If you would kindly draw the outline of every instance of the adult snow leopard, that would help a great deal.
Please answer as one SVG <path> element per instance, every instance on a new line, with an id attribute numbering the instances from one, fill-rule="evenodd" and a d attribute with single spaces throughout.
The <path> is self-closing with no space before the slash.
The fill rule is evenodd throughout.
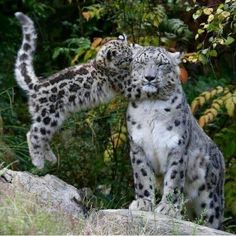
<path id="1" fill-rule="evenodd" d="M 171 53 L 162 48 L 149 46 L 151 47 L 139 47 L 131 64 L 131 79 L 139 80 L 142 84 L 141 93 L 146 92 L 150 95 L 150 99 L 138 100 L 129 103 L 127 114 L 127 120 L 131 151 L 130 154 L 134 177 L 135 189 L 135 200 L 130 204 L 129 209 L 134 210 L 153 210 L 157 212 L 173 216 L 178 216 L 181 210 L 183 194 L 190 203 L 189 206 L 198 217 L 203 216 L 206 225 L 215 228 L 219 228 L 223 220 L 224 198 L 223 190 L 224 180 L 224 161 L 221 153 L 216 145 L 198 125 L 189 108 L 179 78 L 179 68 L 180 56 L 179 52 Z M 162 177 L 161 183 L 163 192 L 161 202 L 156 206 L 155 193 L 157 186 L 156 177 Z"/>
<path id="2" fill-rule="evenodd" d="M 130 63 L 132 59 L 132 51 L 125 38 L 120 37 L 116 40 L 110 41 L 100 48 L 95 59 L 83 64 L 67 68 L 45 79 L 41 79 L 36 76 L 33 65 L 33 54 L 35 50 L 36 33 L 33 21 L 27 16 L 20 12 L 14 13 L 22 26 L 23 38 L 22 44 L 17 56 L 15 67 L 15 77 L 19 86 L 27 92 L 29 104 L 29 109 L 32 119 L 32 124 L 30 130 L 27 134 L 27 141 L 32 162 L 38 169 L 43 169 L 45 160 L 55 163 L 57 159 L 49 146 L 49 142 L 54 134 L 58 129 L 70 112 L 78 111 L 78 110 L 92 107 L 101 103 L 110 101 L 118 92 L 130 98 L 134 97 L 137 98 L 141 96 L 140 91 L 136 86 L 131 85 L 128 77 L 130 69 Z"/>

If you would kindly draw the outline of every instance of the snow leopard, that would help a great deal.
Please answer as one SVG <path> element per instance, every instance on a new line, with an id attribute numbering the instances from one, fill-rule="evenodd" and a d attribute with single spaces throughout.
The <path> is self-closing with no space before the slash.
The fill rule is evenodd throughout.
<path id="1" fill-rule="evenodd" d="M 141 93 L 145 92 L 149 94 L 149 98 L 140 100 L 139 98 L 129 103 L 127 114 L 127 122 L 130 144 L 130 155 L 133 171 L 135 191 L 135 200 L 130 204 L 129 209 L 134 210 L 141 210 L 152 211 L 176 217 L 180 217 L 184 206 L 183 202 L 187 201 L 189 210 L 191 208 L 194 216 L 204 219 L 205 225 L 214 228 L 220 228 L 223 220 L 224 202 L 224 159 L 222 154 L 217 146 L 203 130 L 198 124 L 192 114 L 186 99 L 179 77 L 179 65 L 182 55 L 178 52 L 172 53 L 161 47 L 148 46 L 143 48 L 139 47 L 131 63 L 131 79 L 139 80 L 141 84 Z M 158 188 L 162 193 L 162 197 L 158 205 L 155 198 L 155 192 Z"/>
<path id="2" fill-rule="evenodd" d="M 17 55 L 15 66 L 15 78 L 19 86 L 27 93 L 29 110 L 32 120 L 31 128 L 27 134 L 27 141 L 33 165 L 40 169 L 44 168 L 45 160 L 56 164 L 57 159 L 50 147 L 49 143 L 54 134 L 63 123 L 70 113 L 83 109 L 87 109 L 109 101 L 119 93 L 131 99 L 141 97 L 140 89 L 137 86 L 131 85 L 129 78 L 130 68 L 130 63 L 132 59 L 132 50 L 125 36 L 120 36 L 115 40 L 111 40 L 101 47 L 95 58 L 86 63 L 69 67 L 54 74 L 46 78 L 40 78 L 35 73 L 33 63 L 33 56 L 35 51 L 37 34 L 34 24 L 31 18 L 21 12 L 16 12 L 15 15 L 21 25 L 23 34 L 23 40 Z"/>

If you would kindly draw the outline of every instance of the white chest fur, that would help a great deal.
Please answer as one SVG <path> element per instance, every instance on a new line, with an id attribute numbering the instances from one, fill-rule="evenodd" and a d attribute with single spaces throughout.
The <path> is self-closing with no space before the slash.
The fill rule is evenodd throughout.
<path id="1" fill-rule="evenodd" d="M 169 103 L 165 101 L 144 101 L 135 104 L 136 106 L 129 104 L 128 113 L 128 128 L 129 134 L 132 138 L 134 143 L 142 148 L 144 152 L 147 159 L 151 164 L 157 175 L 159 172 L 160 174 L 165 173 L 167 166 L 168 155 L 172 149 L 178 145 L 179 135 L 176 129 L 172 128 L 167 129 L 174 123 L 174 119 L 170 112 L 166 112 L 164 109 L 168 107 Z"/>

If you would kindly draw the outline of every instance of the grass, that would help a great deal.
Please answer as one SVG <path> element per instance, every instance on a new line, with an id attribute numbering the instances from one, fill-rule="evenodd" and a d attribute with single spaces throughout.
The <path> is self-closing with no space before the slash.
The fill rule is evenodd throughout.
<path id="1" fill-rule="evenodd" d="M 17 194 L 17 197 L 11 198 L 0 193 L 0 217 L 1 221 L 0 228 L 0 235 L 72 235 L 76 234 L 89 235 L 112 235 L 116 234 L 129 235 L 136 235 L 153 234 L 152 230 L 147 227 L 147 223 L 143 222 L 142 224 L 133 224 L 124 220 L 124 218 L 117 219 L 117 215 L 113 220 L 114 216 L 108 217 L 102 217 L 95 212 L 90 212 L 90 217 L 86 219 L 80 219 L 74 218 L 61 212 L 49 211 L 44 207 L 38 205 L 27 197 L 21 194 Z"/>
<path id="2" fill-rule="evenodd" d="M 160 227 L 157 219 L 157 224 L 149 224 L 149 219 L 145 217 L 140 217 L 139 219 L 122 217 L 122 216 L 118 214 L 104 215 L 102 212 L 98 213 L 94 211 L 91 211 L 88 218 L 80 218 L 82 219 L 75 218 L 58 211 L 50 211 L 45 207 L 36 204 L 28 196 L 17 193 L 17 197 L 11 198 L 0 193 L 0 217 L 1 221 L 0 228 L 0 235 L 155 235 L 159 234 L 164 235 L 168 235 L 171 229 L 172 234 L 179 235 L 183 226 L 171 221 L 169 222 L 172 226 L 173 229 Z M 197 229 L 193 229 L 193 235 L 195 230 Z"/>
<path id="3" fill-rule="evenodd" d="M 0 234 L 15 235 L 23 234 L 24 235 L 36 235 L 43 234 L 41 235 L 58 234 L 78 234 L 81 230 L 84 224 L 83 220 L 75 219 L 69 216 L 59 212 L 48 212 L 47 209 L 35 204 L 33 201 L 22 196 L 18 197 L 13 199 L 9 197 L 5 197 L 1 199 L 0 214 L 1 223 L 0 226 Z"/>

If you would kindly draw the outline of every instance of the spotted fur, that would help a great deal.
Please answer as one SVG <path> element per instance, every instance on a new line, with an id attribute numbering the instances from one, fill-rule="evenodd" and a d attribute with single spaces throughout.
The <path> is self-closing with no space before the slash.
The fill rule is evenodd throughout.
<path id="1" fill-rule="evenodd" d="M 18 53 L 15 66 L 15 77 L 19 86 L 27 92 L 29 103 L 29 109 L 32 119 L 32 124 L 30 130 L 27 134 L 27 140 L 30 154 L 33 164 L 40 169 L 44 167 L 45 160 L 55 163 L 57 160 L 49 145 L 49 141 L 71 111 L 72 112 L 92 107 L 102 103 L 110 101 L 118 92 L 129 98 L 138 98 L 141 96 L 140 91 L 137 86 L 132 86 L 129 79 L 130 63 L 132 59 L 132 51 L 127 42 L 125 37 L 120 37 L 119 39 L 110 41 L 103 46 L 99 51 L 95 59 L 87 63 L 70 67 L 44 79 L 38 78 L 35 74 L 33 66 L 33 54 L 35 50 L 36 33 L 33 21 L 27 16 L 18 11 L 15 15 L 22 27 L 23 37 L 22 45 Z"/>
<path id="2" fill-rule="evenodd" d="M 144 47 L 143 49 L 139 49 L 132 62 L 132 67 L 131 78 L 142 82 L 141 94 L 144 91 L 149 93 L 150 98 L 145 100 L 140 101 L 130 102 L 127 114 L 127 121 L 131 150 L 130 155 L 134 173 L 135 195 L 136 200 L 131 203 L 129 208 L 133 210 L 153 210 L 157 212 L 173 216 L 180 216 L 183 198 L 188 201 L 188 209 L 192 208 L 194 215 L 199 217 L 203 216 L 206 225 L 215 228 L 220 228 L 223 219 L 224 199 L 223 189 L 224 183 L 224 162 L 222 154 L 216 145 L 198 125 L 189 108 L 182 88 L 179 79 L 179 69 L 178 64 L 180 60 L 180 53 L 171 53 L 162 48 L 148 47 Z M 157 176 L 162 178 L 161 184 L 162 198 L 158 205 L 156 205 L 155 194 L 155 190 L 158 186 L 156 180 Z"/>

